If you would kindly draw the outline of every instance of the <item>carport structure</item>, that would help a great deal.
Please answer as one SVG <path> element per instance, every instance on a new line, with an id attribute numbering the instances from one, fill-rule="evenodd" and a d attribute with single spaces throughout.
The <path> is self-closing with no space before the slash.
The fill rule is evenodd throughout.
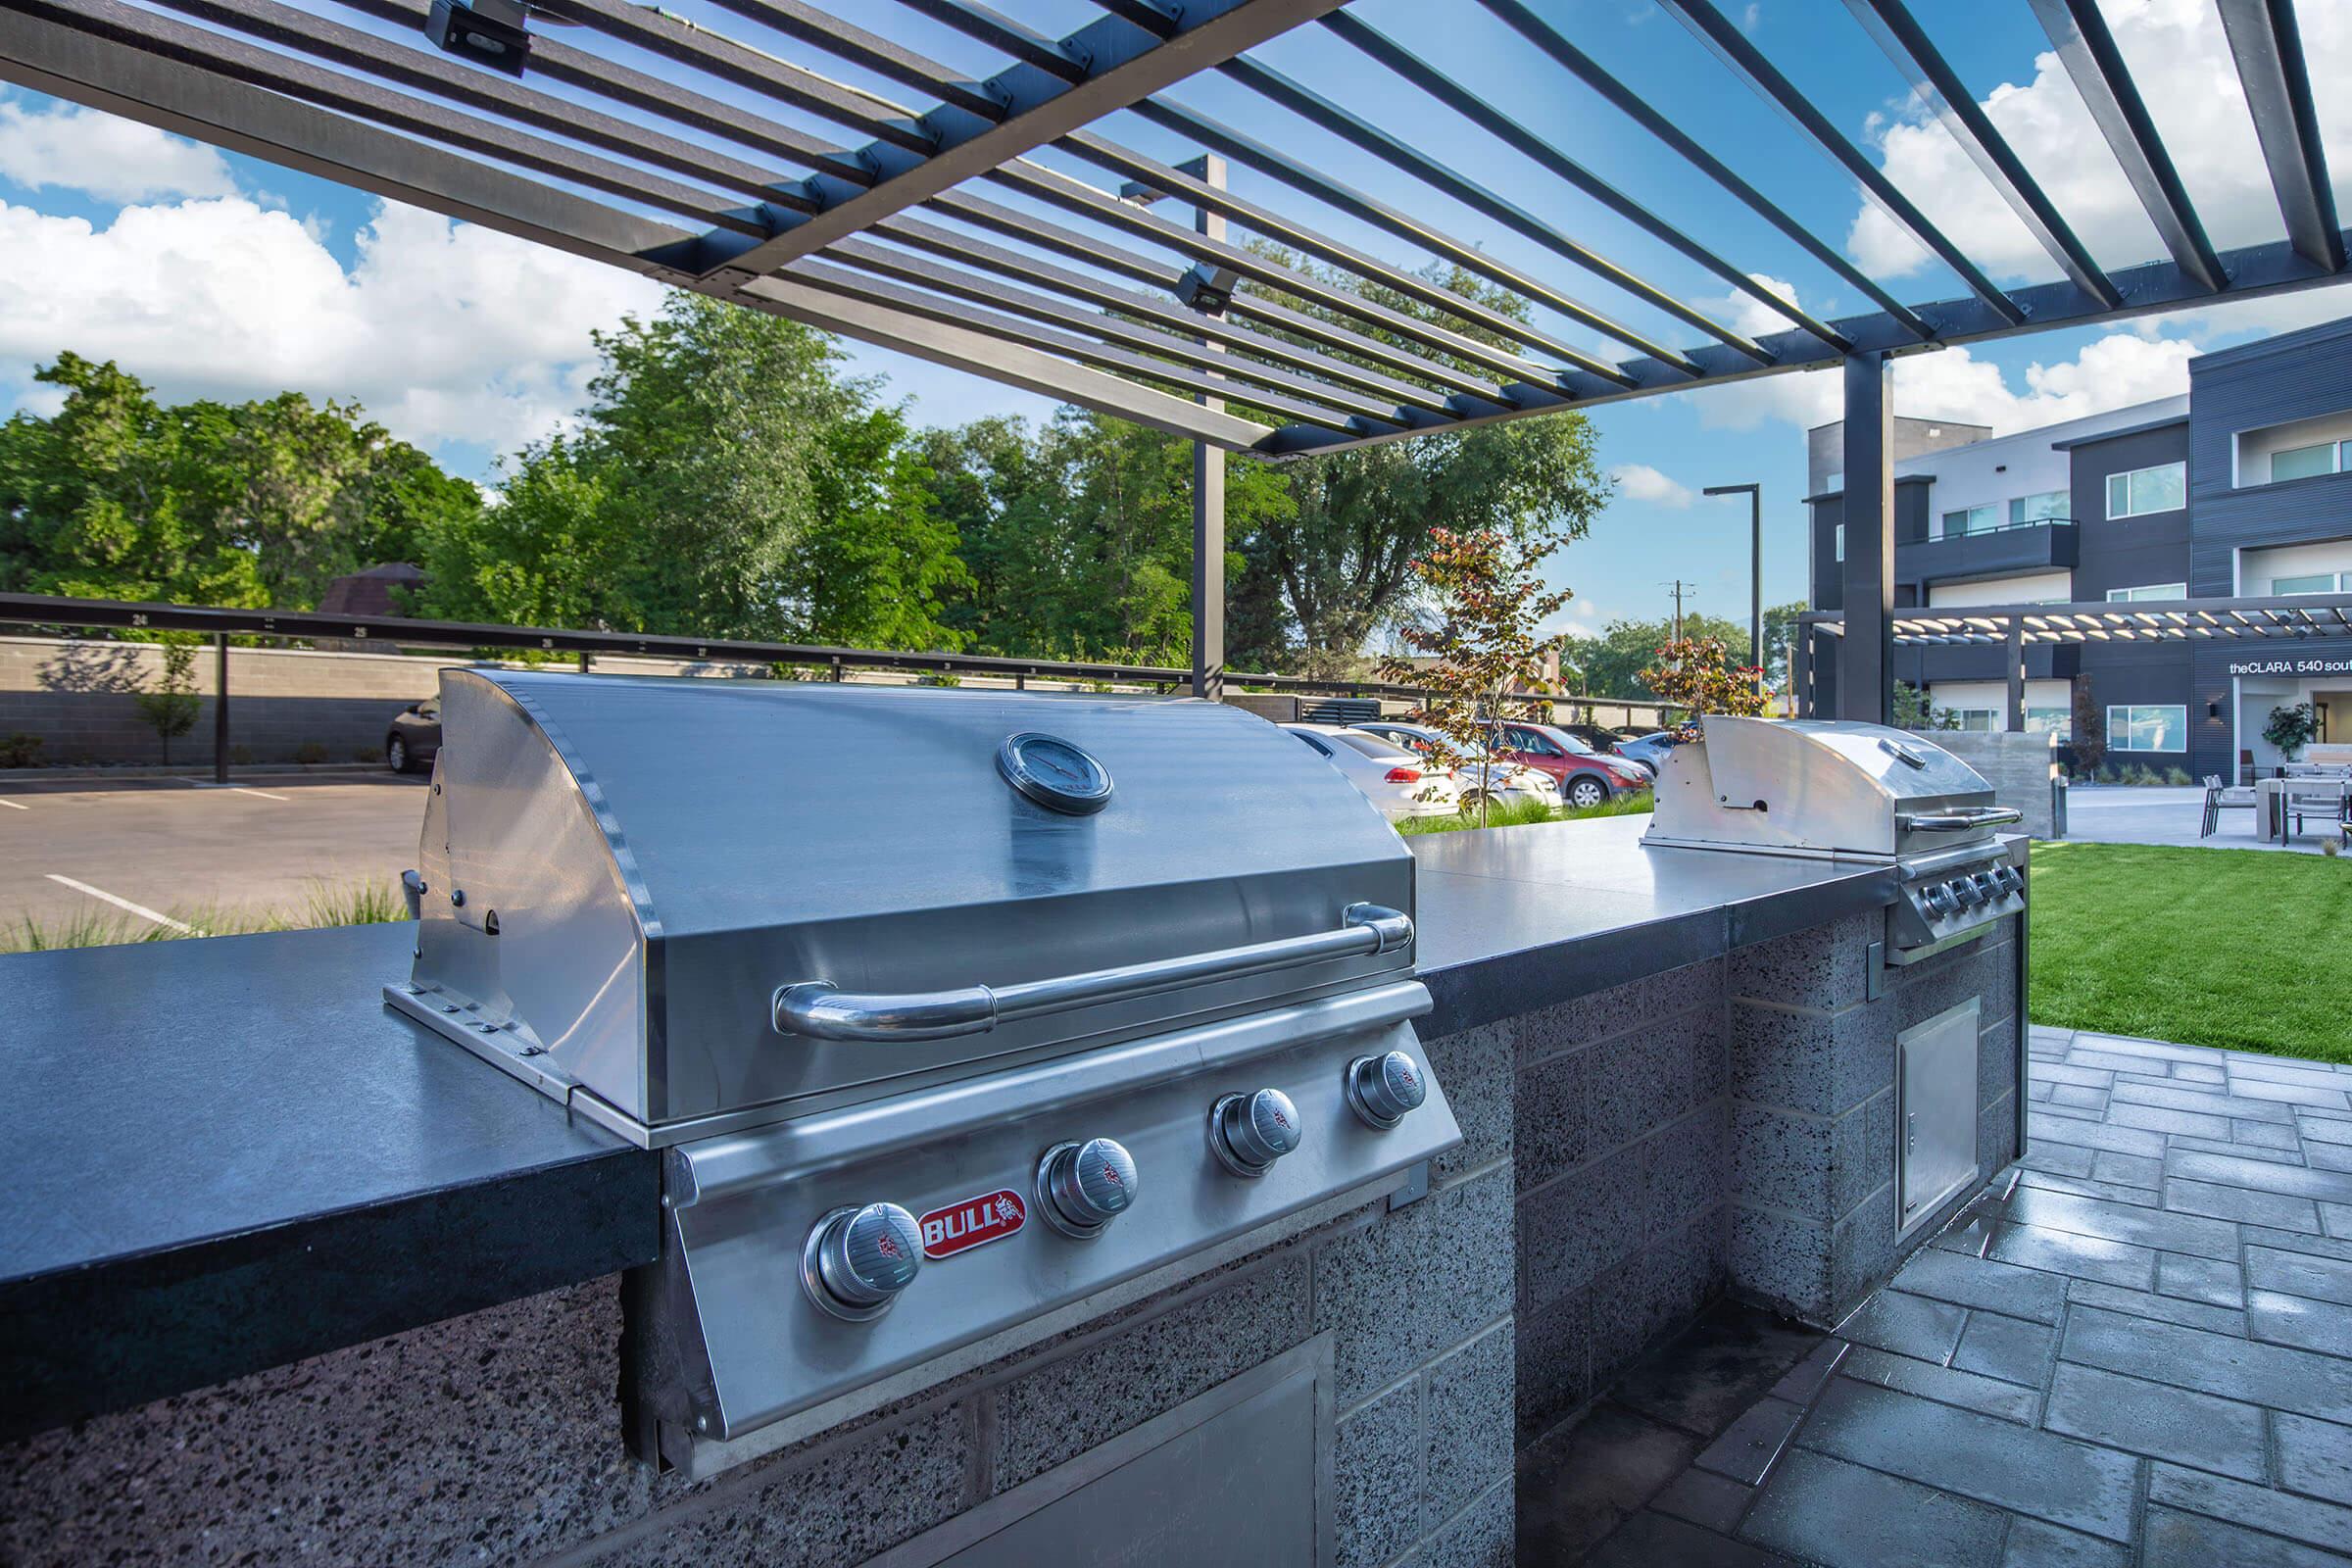
<path id="1" fill-rule="evenodd" d="M 1850 717 L 1886 715 L 1894 626 L 1889 357 L 2337 281 L 2348 265 L 2292 0 L 2216 0 L 2279 218 L 2275 239 L 2231 250 L 2215 246 L 2096 0 L 2027 0 L 2106 144 L 2054 154 L 2114 161 L 2164 252 L 2124 267 L 2095 257 L 2003 132 L 1904 0 L 1844 3 L 2047 256 L 2053 280 L 2007 288 L 1934 221 L 1713 0 L 1657 0 L 1714 58 L 1701 91 L 1750 90 L 1953 279 L 1954 297 L 1905 304 L 1856 265 L 1735 148 L 1713 150 L 1525 0 L 1442 0 L 1580 105 L 1637 126 L 1675 176 L 1668 190 L 1628 190 L 1580 161 L 1558 116 L 1518 113 L 1399 38 L 1397 10 L 1322 0 L 1026 0 L 1018 17 L 973 0 L 675 0 L 677 10 L 610 0 L 13 0 L 0 21 L 0 77 L 710 295 L 1239 452 L 1279 460 L 1760 376 L 1841 367 L 1847 536 L 1838 705 Z M 1873 306 L 1821 320 L 1681 219 L 1690 187 Z M 1677 291 L 1569 231 L 1568 206 L 1646 241 L 1686 286 Z M 1196 594 L 1196 688 L 1212 689 L 1222 661 L 1221 595 Z M 1502 310 L 1435 281 L 1429 263 L 1460 268 L 1525 308 Z M 1195 544 L 1204 562 L 1223 553 L 1217 484 L 1202 483 Z M 1512 261 L 1437 225 L 1462 212 L 1511 239 Z M 1348 182 L 1312 149 L 1340 142 L 1380 174 L 1377 190 Z M 1205 155 L 1193 171 L 1134 146 L 1139 132 Z M 1474 159 L 1428 151 L 1437 118 Z M 1314 84 L 1345 56 L 1352 98 Z M 1188 103 L 1212 78 L 1232 120 Z M 1155 196 L 1209 220 L 1162 216 Z"/>

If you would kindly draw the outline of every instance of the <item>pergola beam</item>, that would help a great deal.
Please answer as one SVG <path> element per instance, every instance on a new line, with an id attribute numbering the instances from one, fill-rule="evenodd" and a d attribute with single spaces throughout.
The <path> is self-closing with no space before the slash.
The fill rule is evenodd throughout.
<path id="1" fill-rule="evenodd" d="M 2313 264 L 2334 272 L 2346 265 L 2345 243 L 2339 225 L 2292 0 L 2218 0 L 2221 17 L 2285 227 L 2294 250 Z"/>
<path id="2" fill-rule="evenodd" d="M 729 270 L 751 276 L 768 272 L 964 181 L 1064 137 L 1170 84 L 1318 17 L 1346 0 L 1191 0 L 1164 33 L 1119 16 L 1101 18 L 1059 43 L 1064 52 L 1089 64 L 1089 75 L 1079 83 L 1023 61 L 984 82 L 983 91 L 1004 107 L 993 122 L 945 104 L 915 122 L 929 145 L 918 152 L 894 139 L 880 138 L 862 153 L 880 177 L 865 188 L 836 188 L 821 175 L 811 176 L 807 193 L 818 198 L 822 210 L 790 223 L 782 232 L 729 264 Z"/>
<path id="3" fill-rule="evenodd" d="M 2030 0 L 2061 61 L 2175 264 L 2208 292 L 2220 292 L 2230 284 L 2204 227 L 2098 6 L 2098 0 Z"/>
<path id="4" fill-rule="evenodd" d="M 1054 398 L 1073 401 L 1142 425 L 1233 450 L 1252 450 L 1274 433 L 1267 427 L 1143 385 L 1137 381 L 1071 364 L 1024 344 L 911 314 L 792 276 L 753 279 L 740 293 L 777 315 Z"/>
<path id="5" fill-rule="evenodd" d="M 1859 148 L 1755 48 L 1710 0 L 1658 0 L 1699 39 L 1810 140 L 1855 178 L 1869 197 L 1919 244 L 1943 262 L 1985 306 L 2013 325 L 2024 325 L 2028 316 L 1954 243 L 1938 230 Z"/>
<path id="6" fill-rule="evenodd" d="M 1932 110 L 2059 269 L 2101 307 L 2111 309 L 2121 304 L 2121 295 L 1964 83 L 1900 0 L 1846 0 L 1848 8 L 1909 82 L 1915 95 Z"/>

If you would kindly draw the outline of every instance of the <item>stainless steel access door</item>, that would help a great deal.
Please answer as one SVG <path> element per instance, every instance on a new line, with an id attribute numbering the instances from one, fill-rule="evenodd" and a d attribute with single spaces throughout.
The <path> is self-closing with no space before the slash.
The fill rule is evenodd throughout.
<path id="1" fill-rule="evenodd" d="M 876 1558 L 870 1568 L 1150 1568 L 1178 1564 L 1240 1568 L 1324 1568 L 1334 1560 L 1331 1343 L 1325 1334 Z"/>
<path id="2" fill-rule="evenodd" d="M 1978 1046 L 1981 999 L 1972 998 L 1897 1035 L 1897 1192 L 1900 1231 L 1907 1231 L 1936 1211 L 1942 1201 L 1978 1177 L 1977 1127 Z"/>

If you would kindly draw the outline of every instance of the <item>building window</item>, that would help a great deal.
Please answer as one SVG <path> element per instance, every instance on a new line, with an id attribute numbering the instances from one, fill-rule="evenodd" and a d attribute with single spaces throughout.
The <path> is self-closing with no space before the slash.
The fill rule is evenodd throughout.
<path id="1" fill-rule="evenodd" d="M 2066 520 L 2071 511 L 2071 498 L 2067 491 L 2053 491 L 2013 499 L 2009 503 L 2009 519 L 2012 525 L 2053 520 Z"/>
<path id="2" fill-rule="evenodd" d="M 2276 482 L 2337 472 L 2339 466 L 2339 443 L 2331 441 L 2275 451 L 2270 457 L 2270 480 Z"/>
<path id="3" fill-rule="evenodd" d="M 2107 747 L 2114 751 L 2152 753 L 2185 752 L 2186 712 L 2184 705 L 2109 706 L 2107 710 Z"/>
<path id="4" fill-rule="evenodd" d="M 2110 474 L 2107 479 L 2107 517 L 2121 518 L 2179 510 L 2185 506 L 2185 463 L 2175 463 Z"/>
<path id="5" fill-rule="evenodd" d="M 1844 525 L 1840 523 L 1834 526 L 1833 541 L 1834 561 L 1842 563 L 1844 559 Z"/>
<path id="6" fill-rule="evenodd" d="M 2072 742 L 2071 709 L 2065 707 L 2037 707 L 2028 706 L 2024 713 L 2026 733 L 2055 734 L 2061 743 Z"/>
<path id="7" fill-rule="evenodd" d="M 2003 727 L 1996 710 L 1981 708 L 1956 708 L 1941 710 L 1957 719 L 1957 728 L 1964 732 L 1985 733 L 1998 731 Z"/>
<path id="8" fill-rule="evenodd" d="M 1832 471 L 1825 476 L 1823 487 L 1824 493 L 1841 492 L 1844 486 L 1844 476 L 1842 471 Z"/>
<path id="9" fill-rule="evenodd" d="M 2167 601 L 2187 599 L 2185 583 L 2169 583 L 2110 589 L 2105 596 L 2108 602 Z"/>
<path id="10" fill-rule="evenodd" d="M 2352 577 L 2352 573 L 2323 572 L 2273 579 L 2272 586 L 2273 596 L 2287 596 L 2313 594 L 2331 594 L 2338 591 L 2340 582 Z"/>
<path id="11" fill-rule="evenodd" d="M 1986 505 L 1942 514 L 1942 537 L 1949 538 L 1992 531 L 1998 526 L 1999 515 L 1997 507 Z"/>

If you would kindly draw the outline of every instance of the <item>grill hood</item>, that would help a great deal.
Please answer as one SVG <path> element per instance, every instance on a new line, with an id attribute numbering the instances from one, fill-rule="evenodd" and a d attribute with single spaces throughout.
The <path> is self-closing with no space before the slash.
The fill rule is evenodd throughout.
<path id="1" fill-rule="evenodd" d="M 1395 832 L 1335 769 L 1275 727 L 1236 708 L 1187 701 L 454 669 L 442 673 L 443 737 L 420 849 L 421 913 L 413 982 L 390 993 L 394 1003 L 641 1143 L 667 1144 L 1131 1036 L 1398 978 L 1413 964 L 1409 918 L 1413 861 Z M 1017 733 L 1044 734 L 1094 759 L 1112 782 L 1109 802 L 1087 815 L 1038 803 L 1000 771 L 999 749 Z M 878 1038 L 817 1038 L 839 1008 L 819 996 L 808 1033 L 777 1025 L 779 990 L 822 984 L 865 1004 L 952 991 L 950 1038 L 924 1038 L 923 1017 L 883 1008 Z M 1158 965 L 1157 986 L 1055 990 L 1053 1006 L 1022 1007 L 1046 983 L 1139 964 Z M 992 1026 L 972 1028 L 973 1008 L 997 1012 Z M 1266 949 L 1254 968 L 1232 949 Z"/>
<path id="2" fill-rule="evenodd" d="M 2018 820 L 2019 812 L 1994 806 L 1991 786 L 1966 762 L 1917 733 L 1875 724 L 1835 720 L 1783 720 L 1706 715 L 1701 743 L 1674 748 L 1656 787 L 1656 810 L 1644 841 L 1677 846 L 1754 850 L 1769 853 L 1885 858 L 1984 843 L 1998 825 Z"/>

